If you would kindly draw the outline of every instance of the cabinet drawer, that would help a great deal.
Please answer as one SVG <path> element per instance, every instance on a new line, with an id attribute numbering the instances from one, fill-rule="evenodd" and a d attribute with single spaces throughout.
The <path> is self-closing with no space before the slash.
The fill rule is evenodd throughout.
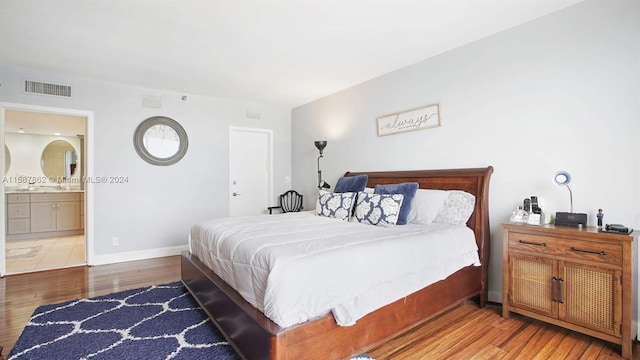
<path id="1" fill-rule="evenodd" d="M 15 234 L 22 234 L 29 233 L 30 231 L 30 220 L 27 218 L 23 219 L 9 219 L 7 222 L 7 233 L 8 235 Z"/>
<path id="2" fill-rule="evenodd" d="M 623 260 L 622 247 L 620 244 L 592 241 L 575 240 L 539 235 L 509 232 L 509 250 L 520 251 L 536 254 L 552 256 L 559 256 L 571 260 L 577 260 L 601 262 L 612 265 L 622 265 Z"/>
<path id="3" fill-rule="evenodd" d="M 42 194 L 31 194 L 31 202 L 55 202 L 76 201 L 80 201 L 80 193 L 44 193 Z"/>
<path id="4" fill-rule="evenodd" d="M 30 194 L 7 194 L 7 198 L 6 198 L 8 203 L 26 203 L 30 202 Z"/>
<path id="5" fill-rule="evenodd" d="M 30 215 L 30 203 L 11 203 L 7 205 L 7 218 L 9 219 L 28 218 Z"/>

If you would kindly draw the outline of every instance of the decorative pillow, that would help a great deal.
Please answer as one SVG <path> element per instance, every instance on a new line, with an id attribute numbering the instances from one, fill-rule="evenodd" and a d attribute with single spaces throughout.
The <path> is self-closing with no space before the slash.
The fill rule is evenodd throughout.
<path id="1" fill-rule="evenodd" d="M 419 185 L 416 181 L 412 183 L 386 184 L 384 185 L 376 185 L 374 193 L 377 194 L 402 194 L 404 197 L 400 211 L 398 216 L 397 225 L 404 225 L 407 223 L 407 219 L 412 207 L 412 203 Z"/>
<path id="2" fill-rule="evenodd" d="M 363 192 L 359 192 L 357 196 L 356 208 L 354 216 L 358 222 L 368 224 L 385 227 L 392 227 L 397 223 L 398 217 L 404 196 L 401 194 L 372 194 Z"/>
<path id="3" fill-rule="evenodd" d="M 317 215 L 335 218 L 345 221 L 349 220 L 356 196 L 356 192 L 336 193 L 332 193 L 320 189 L 316 206 L 316 213 Z"/>
<path id="4" fill-rule="evenodd" d="M 455 224 L 462 225 L 466 223 L 474 211 L 475 205 L 475 196 L 466 192 L 457 190 L 448 191 L 448 195 L 444 202 L 444 206 L 440 211 L 434 222 L 440 223 Z"/>
<path id="5" fill-rule="evenodd" d="M 352 192 L 356 192 L 363 191 L 366 186 L 368 179 L 368 175 L 363 175 L 343 177 L 340 177 L 337 182 L 335 188 L 335 192 L 337 193 Z"/>
<path id="6" fill-rule="evenodd" d="M 407 219 L 409 223 L 428 225 L 432 223 L 438 215 L 440 211 L 444 206 L 444 202 L 450 193 L 444 190 L 426 189 L 418 189 L 414 198 L 410 213 Z"/>

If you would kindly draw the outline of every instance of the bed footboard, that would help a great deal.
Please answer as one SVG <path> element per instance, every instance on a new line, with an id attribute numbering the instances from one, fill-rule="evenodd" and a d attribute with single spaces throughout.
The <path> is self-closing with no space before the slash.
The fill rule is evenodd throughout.
<path id="1" fill-rule="evenodd" d="M 480 296 L 485 292 L 481 285 L 482 271 L 481 267 L 469 266 L 462 269 L 445 279 L 369 314 L 357 321 L 355 325 L 347 327 L 338 326 L 333 317 L 329 315 L 298 325 L 287 328 L 281 328 L 264 316 L 261 312 L 254 308 L 194 256 L 185 251 L 182 255 L 182 282 L 239 354 L 246 359 L 269 359 L 273 360 L 296 359 L 345 359 L 356 356 L 423 323 L 473 297 Z"/>
<path id="2" fill-rule="evenodd" d="M 239 354 L 248 359 L 269 359 L 263 355 L 270 353 L 272 337 L 282 330 L 267 318 L 263 314 L 248 303 L 234 290 L 195 257 L 185 251 L 182 255 L 181 266 L 182 282 L 214 323 Z"/>

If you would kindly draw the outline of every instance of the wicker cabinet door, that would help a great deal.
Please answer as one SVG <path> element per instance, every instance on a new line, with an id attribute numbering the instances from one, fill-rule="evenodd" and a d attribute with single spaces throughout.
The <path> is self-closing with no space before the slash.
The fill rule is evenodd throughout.
<path id="1" fill-rule="evenodd" d="M 563 296 L 560 305 L 560 320 L 572 323 L 618 337 L 621 337 L 622 309 L 621 302 L 622 296 L 621 271 L 612 269 L 590 266 L 567 262 L 561 262 L 560 269 L 563 278 L 562 291 Z"/>
<path id="2" fill-rule="evenodd" d="M 557 318 L 558 314 L 558 308 L 557 303 L 553 301 L 556 289 L 554 279 L 556 278 L 558 262 L 554 260 L 538 257 L 512 253 L 509 256 L 509 264 L 510 288 L 509 299 L 510 305 L 551 317 Z"/>

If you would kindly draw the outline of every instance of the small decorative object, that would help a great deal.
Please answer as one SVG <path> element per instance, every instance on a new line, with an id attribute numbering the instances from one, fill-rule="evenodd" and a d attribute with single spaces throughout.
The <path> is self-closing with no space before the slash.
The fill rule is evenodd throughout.
<path id="1" fill-rule="evenodd" d="M 510 219 L 510 223 L 523 224 L 524 224 L 528 223 L 529 213 L 523 209 L 520 205 L 517 210 L 513 211 L 511 216 Z"/>
<path id="2" fill-rule="evenodd" d="M 539 205 L 538 197 L 536 196 L 531 196 L 530 201 L 531 208 L 531 212 L 535 214 L 541 214 L 542 212 L 542 210 L 540 206 Z"/>
<path id="3" fill-rule="evenodd" d="M 440 119 L 440 111 L 439 104 L 433 104 L 427 106 L 402 112 L 387 115 L 377 118 L 378 136 L 382 136 L 411 131 L 419 130 L 441 126 Z"/>
<path id="4" fill-rule="evenodd" d="M 540 213 L 530 213 L 527 220 L 527 224 L 532 225 L 541 225 L 543 222 L 542 214 Z"/>
<path id="5" fill-rule="evenodd" d="M 603 226 L 603 218 L 604 216 L 603 211 L 602 209 L 598 209 L 598 211 L 596 215 L 597 219 L 597 227 L 600 228 Z"/>
<path id="6" fill-rule="evenodd" d="M 314 143 L 316 147 L 319 151 L 319 155 L 317 159 L 317 163 L 318 183 L 318 188 L 321 189 L 328 189 L 331 187 L 329 184 L 322 180 L 322 177 L 320 168 L 319 163 L 321 157 L 322 159 L 323 155 L 323 150 L 326 146 L 327 145 L 327 141 L 315 141 Z"/>

